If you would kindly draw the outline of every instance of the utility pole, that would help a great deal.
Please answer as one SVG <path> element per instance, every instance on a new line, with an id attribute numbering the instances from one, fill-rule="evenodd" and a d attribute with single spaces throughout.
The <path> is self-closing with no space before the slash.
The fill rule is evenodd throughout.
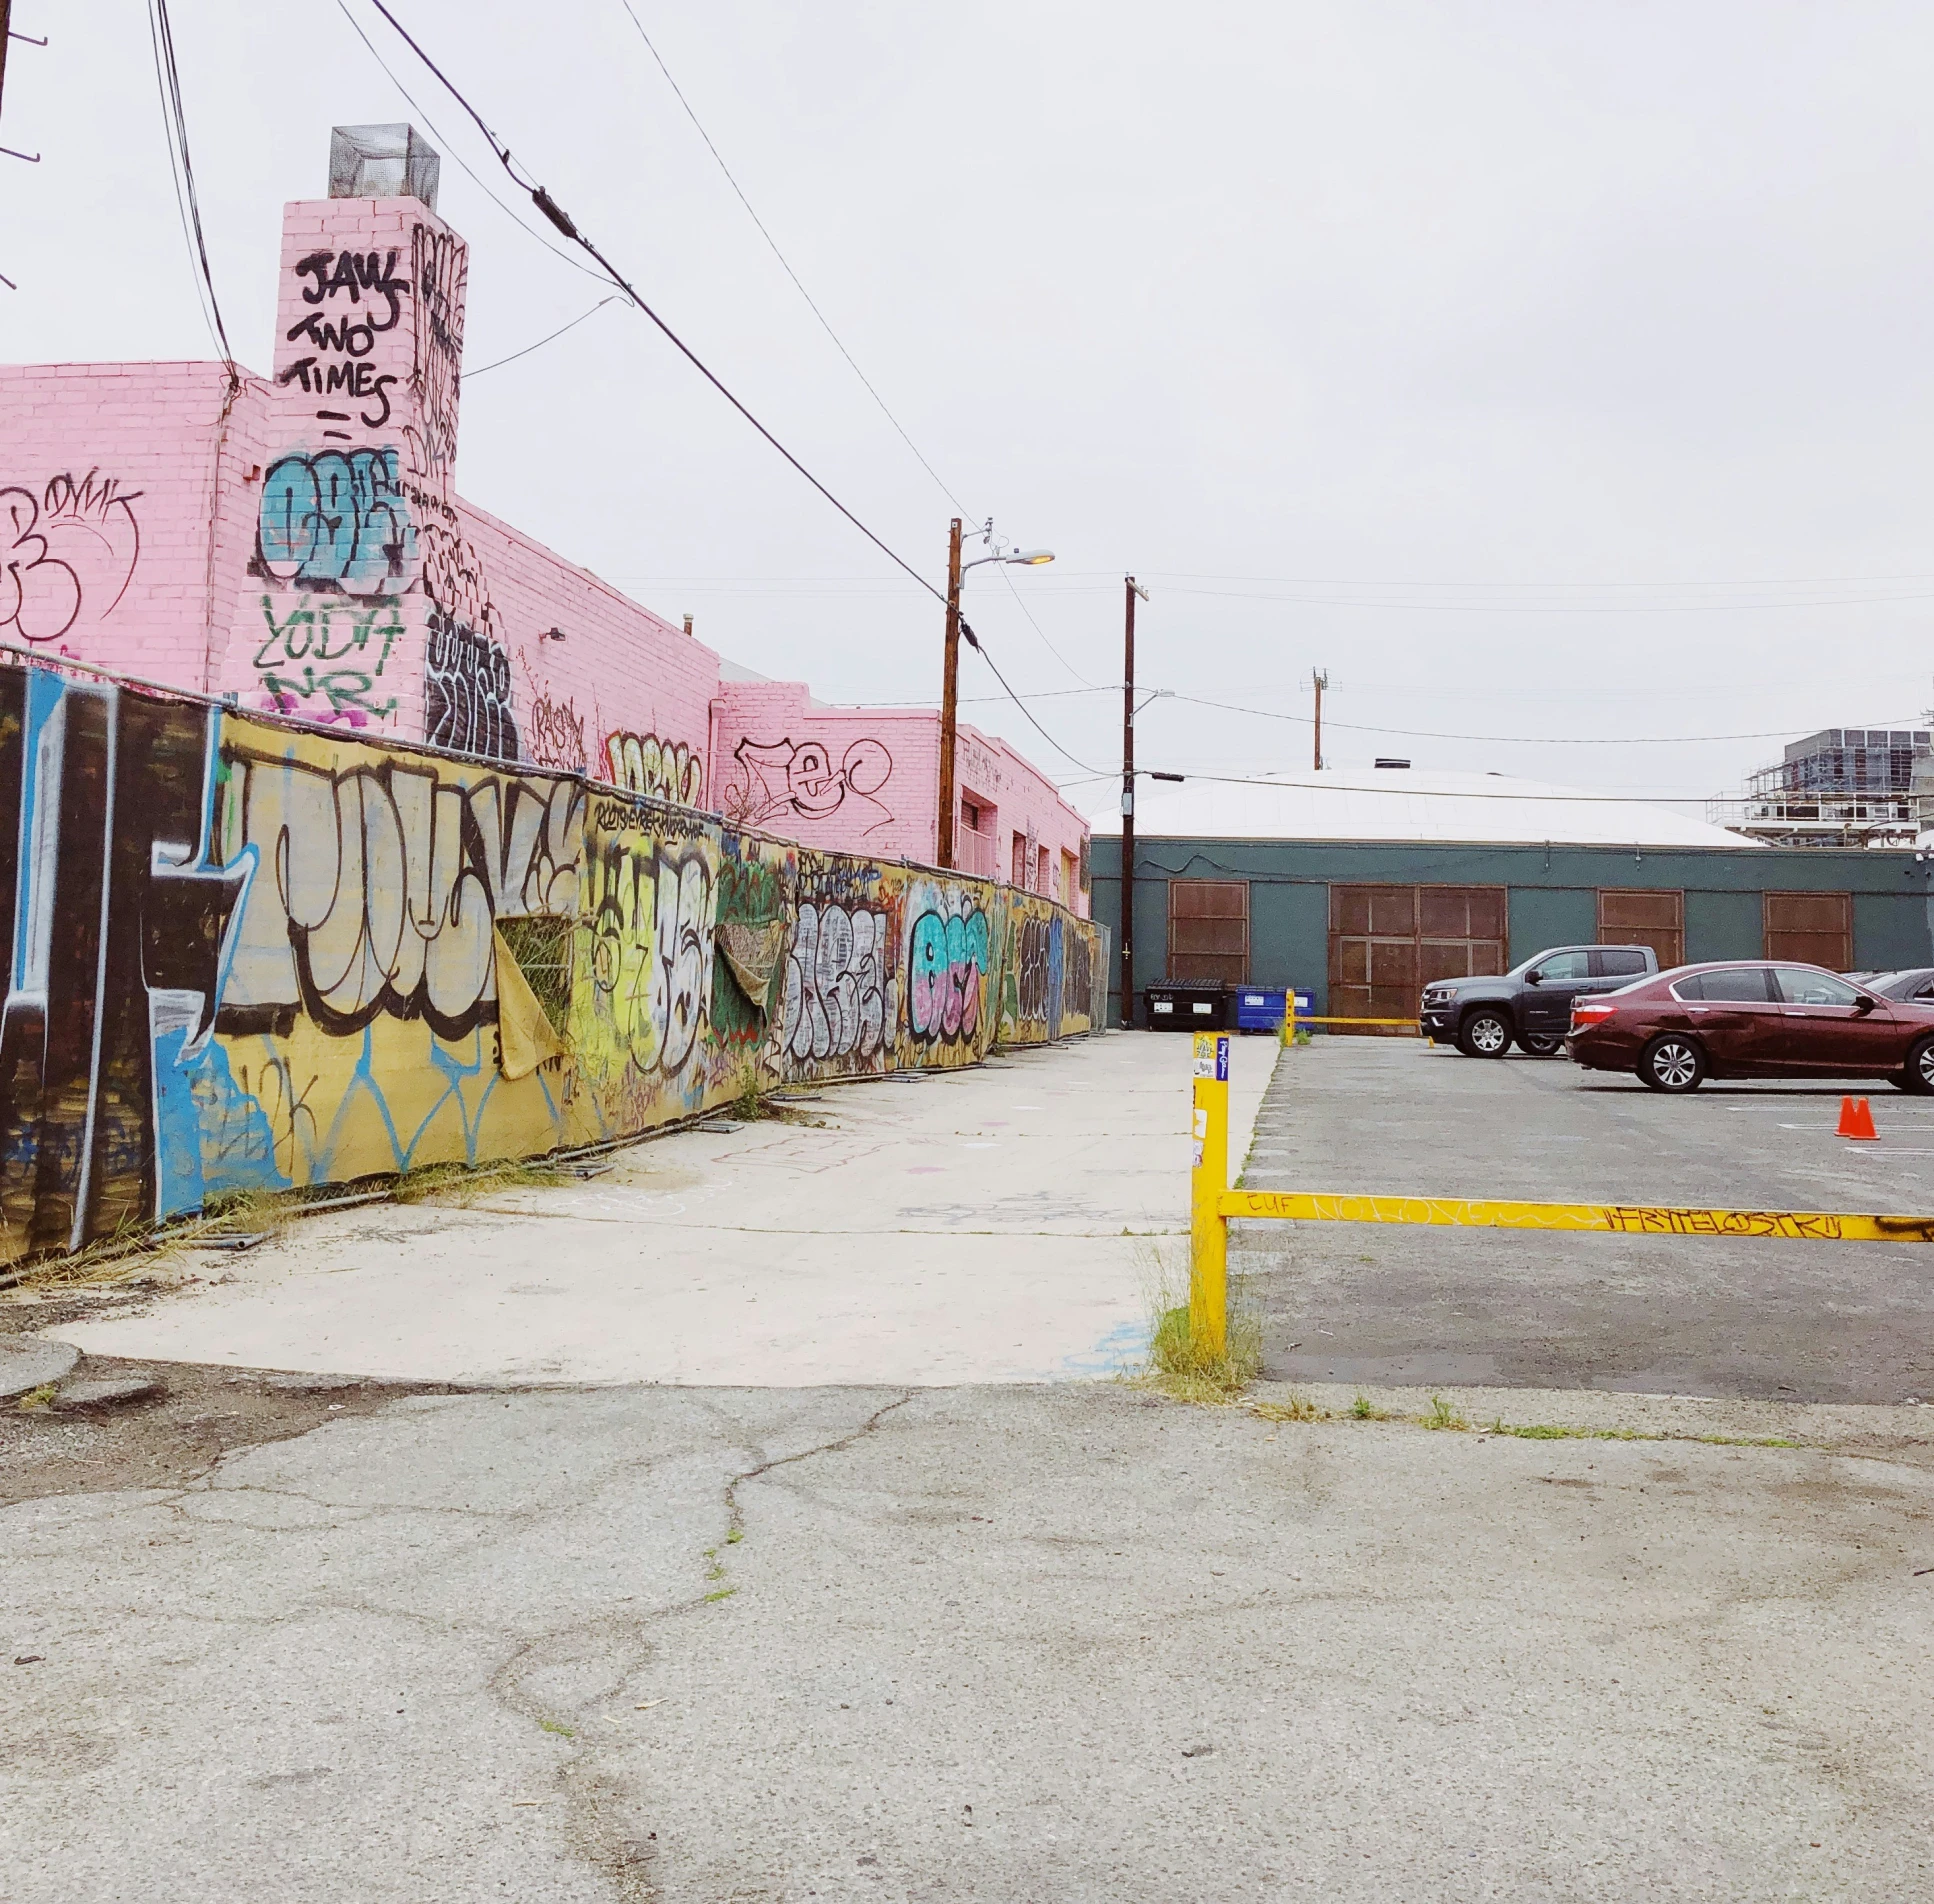
<path id="1" fill-rule="evenodd" d="M 1120 954 L 1120 1007 L 1122 1028 L 1133 1028 L 1133 926 L 1135 889 L 1134 735 L 1135 655 L 1135 606 L 1137 598 L 1149 599 L 1132 575 L 1125 578 L 1124 695 L 1123 711 Z"/>
<path id="2" fill-rule="evenodd" d="M 1324 691 L 1328 685 L 1327 671 L 1311 670 L 1315 699 L 1315 709 L 1313 743 L 1313 765 L 1315 770 L 1320 772 L 1323 768 L 1322 741 L 1322 701 Z"/>
<path id="3" fill-rule="evenodd" d="M 957 686 L 962 568 L 962 521 L 955 517 L 950 524 L 939 767 L 937 864 L 945 871 L 953 868 L 955 847 Z"/>

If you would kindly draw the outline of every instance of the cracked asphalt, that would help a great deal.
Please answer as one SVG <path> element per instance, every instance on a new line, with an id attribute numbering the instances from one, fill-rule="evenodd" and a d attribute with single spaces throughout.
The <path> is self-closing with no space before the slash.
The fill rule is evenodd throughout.
<path id="1" fill-rule="evenodd" d="M 1922 1899 L 1929 1894 L 1934 1488 L 1925 1445 L 1827 1450 L 1439 1435 L 1394 1422 L 1271 1423 L 1245 1411 L 1185 1409 L 1117 1384 L 917 1390 L 628 1388 L 399 1396 L 221 1458 L 177 1484 L 46 1494 L 5 1510 L 9 1717 L 0 1752 L 8 1893 L 86 1903 L 238 1895 L 293 1904 L 449 1900 L 988 1900 L 1522 1898 Z"/>

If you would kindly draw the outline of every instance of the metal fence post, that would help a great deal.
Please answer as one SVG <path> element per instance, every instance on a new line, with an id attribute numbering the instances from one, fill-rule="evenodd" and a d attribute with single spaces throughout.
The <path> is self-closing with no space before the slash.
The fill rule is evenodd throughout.
<path id="1" fill-rule="evenodd" d="M 1230 1039 L 1226 1034 L 1200 1033 L 1194 1035 L 1192 1211 L 1191 1215 L 1190 1336 L 1198 1350 L 1219 1357 L 1227 1351 L 1227 1221 L 1219 1204 L 1228 1187 L 1228 1086 Z"/>

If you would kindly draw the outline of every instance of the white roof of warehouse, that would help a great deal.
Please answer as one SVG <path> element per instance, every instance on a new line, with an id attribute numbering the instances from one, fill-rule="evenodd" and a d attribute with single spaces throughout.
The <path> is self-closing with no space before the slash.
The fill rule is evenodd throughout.
<path id="1" fill-rule="evenodd" d="M 1661 847 L 1755 847 L 1761 843 L 1665 806 L 1501 775 L 1408 769 L 1329 770 L 1235 780 L 1190 776 L 1180 785 L 1137 776 L 1136 829 L 1138 838 L 1601 844 Z M 1120 833 L 1119 792 L 1090 807 L 1091 826 L 1098 835 Z"/>

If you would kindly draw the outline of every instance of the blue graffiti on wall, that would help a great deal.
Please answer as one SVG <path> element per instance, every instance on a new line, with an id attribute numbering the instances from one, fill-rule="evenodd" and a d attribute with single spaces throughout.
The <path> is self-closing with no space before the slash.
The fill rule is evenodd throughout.
<path id="1" fill-rule="evenodd" d="M 265 477 L 259 516 L 257 570 L 293 587 L 366 596 L 384 592 L 402 576 L 414 551 L 411 519 L 400 485 L 398 455 L 394 448 L 284 455 Z"/>

